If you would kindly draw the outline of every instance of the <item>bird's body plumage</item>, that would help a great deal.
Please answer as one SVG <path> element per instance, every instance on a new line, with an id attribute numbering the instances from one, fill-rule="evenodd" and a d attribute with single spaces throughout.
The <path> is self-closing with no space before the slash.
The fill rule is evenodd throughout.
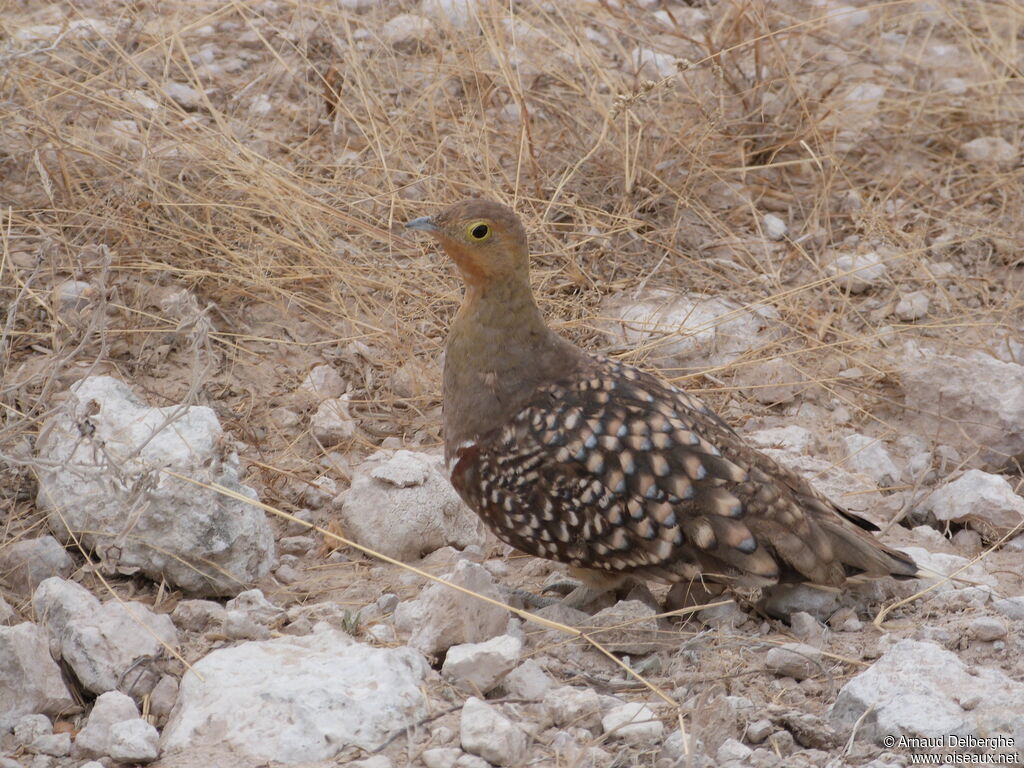
<path id="1" fill-rule="evenodd" d="M 806 481 L 750 446 L 698 398 L 634 367 L 582 351 L 546 327 L 530 290 L 525 234 L 516 216 L 503 206 L 485 201 L 464 201 L 419 227 L 433 232 L 460 268 L 468 291 L 449 334 L 444 375 L 444 420 L 446 451 L 454 487 L 500 539 L 529 554 L 610 575 L 630 575 L 670 582 L 700 578 L 742 588 L 792 581 L 838 586 L 851 577 L 912 576 L 918 570 L 910 558 L 885 546 L 867 531 L 874 527 L 830 502 Z"/>

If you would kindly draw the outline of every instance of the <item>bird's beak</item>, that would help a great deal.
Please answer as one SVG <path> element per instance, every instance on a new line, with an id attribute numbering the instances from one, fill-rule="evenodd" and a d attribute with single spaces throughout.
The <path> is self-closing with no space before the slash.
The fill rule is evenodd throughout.
<path id="1" fill-rule="evenodd" d="M 410 221 L 405 224 L 405 228 L 431 232 L 437 232 L 439 229 L 433 216 L 423 216 Z"/>

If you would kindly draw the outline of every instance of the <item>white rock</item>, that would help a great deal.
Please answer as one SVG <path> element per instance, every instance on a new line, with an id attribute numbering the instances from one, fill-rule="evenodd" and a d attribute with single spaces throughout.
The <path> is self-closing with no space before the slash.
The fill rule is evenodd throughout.
<path id="1" fill-rule="evenodd" d="M 769 428 L 747 433 L 745 437 L 747 441 L 762 449 L 774 449 L 791 452 L 797 454 L 806 454 L 816 451 L 818 446 L 816 437 L 808 429 L 795 425 L 790 426 Z"/>
<path id="2" fill-rule="evenodd" d="M 788 226 L 784 220 L 777 216 L 769 213 L 764 215 L 762 221 L 762 225 L 766 236 L 772 240 L 781 240 L 788 233 Z"/>
<path id="3" fill-rule="evenodd" d="M 1024 498 L 1014 493 L 1011 485 L 1004 477 L 977 470 L 969 470 L 956 480 L 937 489 L 921 503 L 922 510 L 932 512 L 939 521 L 949 521 L 966 524 L 990 538 L 998 538 L 1024 522 Z"/>
<path id="4" fill-rule="evenodd" d="M 52 722 L 45 714 L 27 714 L 17 719 L 13 726 L 13 733 L 15 740 L 19 745 L 28 746 L 40 737 L 45 735 L 52 734 Z"/>
<path id="5" fill-rule="evenodd" d="M 397 629 L 410 634 L 409 645 L 428 655 L 436 655 L 457 644 L 481 642 L 505 633 L 509 615 L 506 609 L 487 603 L 438 583 L 434 583 L 423 590 L 419 598 L 400 603 L 394 611 L 394 622 Z M 456 563 L 454 570 L 443 577 L 450 582 L 496 600 L 500 600 L 500 594 L 490 574 L 478 564 L 463 560 Z"/>
<path id="6" fill-rule="evenodd" d="M 528 659 L 507 674 L 502 683 L 502 686 L 511 698 L 541 700 L 553 686 L 553 681 L 536 660 Z"/>
<path id="7" fill-rule="evenodd" d="M 997 580 L 978 563 L 971 565 L 968 559 L 957 555 L 931 552 L 920 547 L 898 547 L 902 551 L 911 556 L 919 566 L 942 576 L 950 576 L 956 572 L 956 578 L 979 585 L 991 592 L 997 587 Z M 939 592 L 957 589 L 966 589 L 970 585 L 955 581 L 948 581 L 933 590 Z M 923 586 L 929 586 L 939 578 L 922 578 Z"/>
<path id="8" fill-rule="evenodd" d="M 1017 149 L 1003 138 L 996 136 L 987 136 L 977 138 L 961 145 L 960 149 L 966 159 L 970 162 L 977 165 L 1008 165 L 1014 163 L 1019 155 Z"/>
<path id="9" fill-rule="evenodd" d="M 51 43 L 56 43 L 56 39 L 62 35 L 69 35 L 74 38 L 96 38 L 100 37 L 109 39 L 115 32 L 107 22 L 89 17 L 69 20 L 66 25 L 56 25 L 48 24 L 34 25 L 18 29 L 14 36 L 16 40 L 23 42 L 28 41 L 47 41 Z"/>
<path id="10" fill-rule="evenodd" d="M 429 669 L 423 657 L 409 648 L 377 649 L 357 642 L 341 631 L 326 629 L 304 637 L 282 637 L 214 651 L 195 663 L 181 680 L 178 699 L 164 732 L 162 745 L 165 752 L 223 744 L 256 759 L 293 763 L 329 760 L 350 745 L 370 751 L 425 714 L 425 703 L 420 687 Z"/>
<path id="11" fill-rule="evenodd" d="M 152 664 L 145 664 L 147 658 L 156 659 L 164 655 L 165 645 L 173 649 L 177 644 L 177 633 L 169 616 L 155 613 L 141 602 L 113 600 L 103 604 L 86 589 L 72 582 L 53 577 L 42 582 L 33 595 L 32 606 L 62 658 L 73 670 L 84 687 L 98 694 L 116 689 L 120 681 L 138 695 L 148 693 L 157 682 L 158 676 Z M 131 669 L 135 674 L 125 675 Z"/>
<path id="12" fill-rule="evenodd" d="M 776 729 L 771 720 L 765 719 L 759 719 L 747 725 L 744 735 L 744 738 L 752 744 L 761 744 Z"/>
<path id="13" fill-rule="evenodd" d="M 65 732 L 63 733 L 42 735 L 34 740 L 30 745 L 30 751 L 40 754 L 55 757 L 61 757 L 66 756 L 70 753 L 71 747 L 71 737 L 69 733 Z"/>
<path id="14" fill-rule="evenodd" d="M 346 383 L 333 365 L 321 364 L 313 367 L 298 388 L 298 393 L 305 398 L 318 403 L 328 399 L 339 398 L 345 393 Z"/>
<path id="15" fill-rule="evenodd" d="M 238 611 L 248 615 L 256 623 L 268 626 L 285 619 L 286 610 L 270 602 L 259 589 L 252 589 L 241 593 L 227 602 L 225 607 L 228 612 Z"/>
<path id="16" fill-rule="evenodd" d="M 29 622 L 24 622 L 11 627 L 0 627 L 0 732 L 12 728 L 21 716 L 33 713 L 57 714 L 73 707 L 74 702 L 63 680 L 60 669 L 50 654 L 47 638 L 41 627 Z"/>
<path id="17" fill-rule="evenodd" d="M 777 675 L 791 677 L 797 680 L 802 680 L 820 675 L 825 672 L 822 662 L 822 653 L 820 649 L 803 643 L 790 643 L 770 649 L 766 655 L 766 668 Z"/>
<path id="18" fill-rule="evenodd" d="M 1006 616 L 1010 619 L 1020 621 L 1024 620 L 1024 595 L 997 599 L 993 601 L 992 605 L 994 609 Z"/>
<path id="19" fill-rule="evenodd" d="M 87 306 L 95 292 L 90 283 L 76 280 L 65 280 L 58 284 L 52 291 L 52 298 L 61 311 L 80 310 Z"/>
<path id="20" fill-rule="evenodd" d="M 467 700 L 462 709 L 460 724 L 460 740 L 462 748 L 471 754 L 476 755 L 496 765 L 518 765 L 525 756 L 528 744 L 528 737 L 521 728 L 499 712 L 496 708 L 477 698 L 472 697 Z"/>
<path id="21" fill-rule="evenodd" d="M 1024 365 L 1003 362 L 987 355 L 976 353 L 969 358 L 938 354 L 925 350 L 911 350 L 901 358 L 899 371 L 907 407 L 905 413 L 914 432 L 927 435 L 938 443 L 947 443 L 969 449 L 966 460 L 970 466 L 983 468 L 987 465 L 998 467 L 1005 465 L 1009 457 L 1024 453 Z"/>
<path id="22" fill-rule="evenodd" d="M 249 103 L 249 111 L 253 114 L 261 117 L 265 117 L 274 111 L 274 106 L 268 95 L 264 93 L 259 93 L 254 96 Z"/>
<path id="23" fill-rule="evenodd" d="M 611 295 L 601 303 L 599 326 L 618 344 L 629 348 L 642 347 L 650 350 L 648 360 L 660 366 L 692 370 L 731 363 L 750 350 L 762 346 L 778 336 L 780 326 L 777 310 L 765 305 L 743 305 L 723 297 L 708 297 L 663 290 L 648 290 L 638 297 L 623 293 Z"/>
<path id="24" fill-rule="evenodd" d="M 187 109 L 195 109 L 203 104 L 203 97 L 202 93 L 191 86 L 187 84 L 174 81 L 166 81 L 163 85 L 163 92 L 181 106 Z"/>
<path id="25" fill-rule="evenodd" d="M 586 621 L 586 629 L 593 638 L 608 650 L 614 653 L 645 654 L 659 649 L 663 645 L 656 617 L 657 611 L 645 603 L 638 600 L 623 600 L 596 613 Z"/>
<path id="26" fill-rule="evenodd" d="M 981 616 L 975 619 L 969 624 L 968 629 L 972 636 L 979 640 L 988 642 L 1000 640 L 1006 637 L 1008 633 L 1008 629 L 1004 621 L 994 617 Z"/>
<path id="27" fill-rule="evenodd" d="M 21 539 L 5 545 L 0 551 L 0 577 L 13 592 L 22 597 L 28 597 L 37 586 L 45 579 L 54 576 L 67 577 L 75 567 L 73 561 L 63 546 L 53 536 L 43 536 L 37 538 Z"/>
<path id="28" fill-rule="evenodd" d="M 828 272 L 834 276 L 834 281 L 839 288 L 855 294 L 866 291 L 880 282 L 885 276 L 887 272 L 887 267 L 877 253 L 873 252 L 864 253 L 838 254 L 828 267 Z"/>
<path id="29" fill-rule="evenodd" d="M 150 762 L 156 759 L 159 749 L 159 735 L 155 727 L 141 719 L 134 719 L 116 723 L 110 726 L 110 743 L 109 754 L 115 761 L 139 763 Z"/>
<path id="30" fill-rule="evenodd" d="M 41 463 L 38 504 L 48 512 L 48 524 L 63 541 L 71 538 L 68 527 L 79 534 L 83 544 L 109 565 L 127 569 L 139 568 L 145 575 L 199 594 L 232 594 L 269 572 L 273 556 L 273 535 L 262 510 L 165 473 L 164 468 L 205 483 L 217 483 L 255 500 L 256 492 L 239 482 L 237 455 L 224 453 L 222 429 L 212 409 L 203 406 L 152 408 L 139 401 L 125 384 L 107 376 L 93 376 L 74 384 L 62 409 L 45 421 L 36 447 Z"/>
<path id="31" fill-rule="evenodd" d="M 271 635 L 269 627 L 255 620 L 253 616 L 243 611 L 229 610 L 225 615 L 222 632 L 226 637 L 232 640 L 261 640 L 268 639 Z"/>
<path id="32" fill-rule="evenodd" d="M 655 713 L 645 704 L 638 702 L 629 702 L 612 708 L 603 716 L 601 722 L 605 734 L 613 738 L 618 738 L 632 744 L 643 745 L 652 745 L 663 737 L 664 726 Z"/>
<path id="33" fill-rule="evenodd" d="M 825 15 L 825 22 L 833 33 L 840 34 L 849 34 L 869 23 L 871 19 L 871 10 L 866 8 L 858 8 L 847 5 L 837 5 L 830 8 Z"/>
<path id="34" fill-rule="evenodd" d="M 223 623 L 226 613 L 225 607 L 213 601 L 198 600 L 183 600 L 177 604 L 171 614 L 172 620 L 180 629 L 199 632 L 212 627 L 218 627 Z"/>
<path id="35" fill-rule="evenodd" d="M 878 83 L 866 82 L 858 82 L 844 90 L 837 90 L 828 102 L 830 111 L 821 122 L 821 128 L 835 130 L 837 135 L 836 148 L 841 149 L 852 148 L 863 135 L 877 124 L 882 100 L 886 93 L 886 86 Z"/>
<path id="36" fill-rule="evenodd" d="M 304 555 L 311 551 L 316 545 L 316 540 L 311 536 L 299 535 L 301 536 L 291 536 L 280 539 L 279 544 L 279 552 L 283 555 L 295 555 L 299 556 Z"/>
<path id="37" fill-rule="evenodd" d="M 815 618 L 806 612 L 796 612 L 790 616 L 790 624 L 793 634 L 803 642 L 818 648 L 823 646 L 828 634 L 827 628 Z"/>
<path id="38" fill-rule="evenodd" d="M 805 377 L 792 363 L 782 358 L 776 358 L 763 362 L 739 367 L 736 374 L 736 383 L 750 394 L 757 402 L 767 405 L 783 404 L 792 402 L 800 391 L 805 388 Z"/>
<path id="39" fill-rule="evenodd" d="M 79 731 L 75 741 L 76 755 L 84 757 L 102 757 L 109 754 L 111 743 L 110 728 L 115 724 L 139 718 L 139 712 L 133 700 L 119 691 L 109 691 L 97 697 L 84 728 Z"/>
<path id="40" fill-rule="evenodd" d="M 390 758 L 384 755 L 377 755 L 363 759 L 354 761 L 348 764 L 353 768 L 392 768 L 393 764 Z"/>
<path id="41" fill-rule="evenodd" d="M 857 433 L 844 437 L 847 456 L 847 463 L 849 467 L 872 478 L 879 485 L 884 487 L 895 485 L 901 475 L 899 467 L 895 464 L 884 443 L 880 440 Z"/>
<path id="42" fill-rule="evenodd" d="M 284 407 L 274 407 L 269 413 L 271 419 L 276 426 L 286 430 L 298 426 L 301 422 L 301 418 L 298 412 L 292 409 Z"/>
<path id="43" fill-rule="evenodd" d="M 169 715 L 176 701 L 178 692 L 178 679 L 172 675 L 164 674 L 150 694 L 150 715 L 161 720 Z"/>
<path id="44" fill-rule="evenodd" d="M 522 648 L 522 641 L 513 635 L 502 635 L 481 643 L 454 645 L 448 649 L 442 669 L 442 675 L 463 684 L 470 690 L 488 693 L 517 665 Z"/>
<path id="45" fill-rule="evenodd" d="M 438 34 L 432 22 L 427 18 L 414 14 L 403 13 L 396 16 L 385 23 L 381 31 L 381 35 L 384 41 L 397 51 L 403 53 L 417 53 L 429 50 L 437 40 Z"/>
<path id="46" fill-rule="evenodd" d="M 0 596 L 0 626 L 11 626 L 18 622 L 18 618 L 16 613 L 9 603 Z"/>
<path id="47" fill-rule="evenodd" d="M 346 394 L 342 397 L 323 400 L 318 407 L 311 419 L 310 429 L 319 442 L 328 447 L 336 445 L 353 437 L 356 429 L 356 422 L 349 410 L 350 395 Z"/>
<path id="48" fill-rule="evenodd" d="M 328 502 L 337 496 L 337 483 L 333 478 L 326 476 L 321 476 L 307 483 L 303 482 L 300 496 L 304 503 L 315 509 L 320 509 Z M 296 522 L 291 525 L 298 525 Z"/>
<path id="49" fill-rule="evenodd" d="M 354 472 L 350 488 L 343 496 L 339 514 L 346 533 L 355 541 L 390 557 L 404 561 L 414 560 L 448 545 L 461 548 L 485 543 L 485 533 L 481 519 L 463 503 L 449 482 L 442 458 L 400 449 L 393 456 L 381 451 L 372 455 Z"/>
<path id="50" fill-rule="evenodd" d="M 1010 735 L 1024 727 L 1024 684 L 1014 681 L 998 669 L 965 665 L 957 655 L 931 643 L 902 639 L 894 644 L 869 669 L 855 677 L 843 687 L 829 713 L 830 721 L 843 728 L 850 729 L 870 707 L 873 711 L 858 724 L 857 739 L 878 742 L 886 735 L 945 739 L 948 735 L 986 737 L 999 734 Z M 977 704 L 968 711 L 959 704 L 969 699 Z"/>
<path id="51" fill-rule="evenodd" d="M 753 752 L 750 748 L 735 739 L 730 738 L 725 740 L 716 752 L 716 759 L 719 764 L 734 761 L 740 761 L 747 760 Z"/>
<path id="52" fill-rule="evenodd" d="M 930 298 L 926 292 L 918 290 L 906 293 L 901 296 L 894 310 L 895 314 L 899 319 L 907 322 L 911 322 L 925 317 L 928 313 L 930 302 Z"/>
<path id="53" fill-rule="evenodd" d="M 161 104 L 143 91 L 139 90 L 129 90 L 120 92 L 119 96 L 128 103 L 139 107 L 148 111 L 155 111 L 161 108 Z"/>
<path id="54" fill-rule="evenodd" d="M 578 727 L 600 733 L 602 710 L 600 699 L 596 692 L 589 688 L 576 688 L 569 686 L 561 686 L 551 690 L 544 696 L 543 705 L 554 724 L 559 727 Z"/>
<path id="55" fill-rule="evenodd" d="M 644 78 L 657 80 L 672 76 L 679 71 L 676 65 L 677 57 L 669 54 L 638 46 L 631 50 L 629 60 L 632 66 L 632 72 Z"/>
<path id="56" fill-rule="evenodd" d="M 429 19 L 447 20 L 449 24 L 457 28 L 478 28 L 480 24 L 479 13 L 487 7 L 479 0 L 422 0 L 420 7 L 420 14 Z"/>
<path id="57" fill-rule="evenodd" d="M 440 747 L 425 750 L 420 757 L 426 768 L 455 768 L 458 760 L 464 753 L 459 748 L 452 748 Z"/>

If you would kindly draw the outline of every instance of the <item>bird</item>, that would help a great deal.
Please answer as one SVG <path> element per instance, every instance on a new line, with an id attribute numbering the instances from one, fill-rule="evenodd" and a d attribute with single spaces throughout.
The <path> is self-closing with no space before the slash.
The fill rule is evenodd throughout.
<path id="1" fill-rule="evenodd" d="M 876 526 L 830 500 L 805 479 L 748 444 L 730 425 L 698 398 L 654 374 L 578 347 L 548 327 L 531 288 L 528 239 L 523 223 L 512 209 L 495 201 L 473 197 L 454 204 L 437 214 L 410 220 L 405 227 L 429 233 L 453 261 L 465 286 L 462 302 L 451 323 L 445 349 L 442 414 L 445 456 L 453 488 L 501 541 L 527 554 L 565 564 L 583 586 L 565 600 L 578 607 L 627 580 L 675 584 L 700 580 L 733 590 L 749 590 L 796 582 L 837 589 L 848 583 L 891 576 L 910 579 L 919 573 L 913 559 L 875 538 Z"/>

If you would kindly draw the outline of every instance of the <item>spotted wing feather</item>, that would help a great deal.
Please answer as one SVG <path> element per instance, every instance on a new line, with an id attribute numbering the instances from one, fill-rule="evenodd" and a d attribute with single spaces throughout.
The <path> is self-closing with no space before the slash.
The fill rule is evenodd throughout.
<path id="1" fill-rule="evenodd" d="M 456 452 L 451 480 L 462 496 L 501 539 L 527 553 L 581 567 L 675 581 L 701 576 L 713 580 L 751 587 L 791 579 L 835 586 L 854 574 L 914 573 L 912 561 L 880 544 L 806 482 L 749 446 L 700 400 L 634 368 L 598 357 L 590 370 L 542 388 L 506 423 Z"/>

